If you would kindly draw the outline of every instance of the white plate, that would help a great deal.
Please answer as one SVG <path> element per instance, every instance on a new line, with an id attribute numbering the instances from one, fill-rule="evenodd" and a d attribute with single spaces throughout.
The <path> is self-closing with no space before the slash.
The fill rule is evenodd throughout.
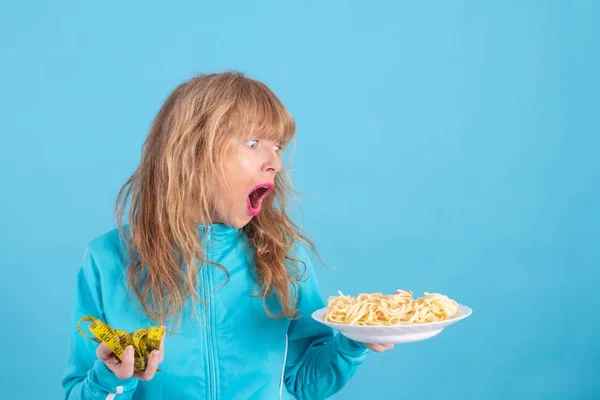
<path id="1" fill-rule="evenodd" d="M 394 344 L 415 342 L 428 339 L 437 335 L 446 327 L 466 318 L 471 315 L 472 309 L 463 305 L 458 305 L 458 315 L 447 320 L 429 323 L 406 325 L 384 326 L 360 326 L 330 323 L 322 319 L 327 312 L 327 308 L 323 308 L 316 311 L 312 314 L 312 318 L 321 323 L 337 330 L 344 335 L 354 340 L 365 343 L 384 344 Z"/>

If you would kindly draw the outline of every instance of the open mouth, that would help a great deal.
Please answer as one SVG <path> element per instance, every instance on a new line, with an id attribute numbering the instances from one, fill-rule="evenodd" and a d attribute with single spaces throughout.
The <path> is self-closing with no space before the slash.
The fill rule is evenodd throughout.
<path id="1" fill-rule="evenodd" d="M 259 214 L 264 200 L 273 189 L 274 187 L 272 183 L 266 183 L 259 185 L 252 190 L 248 196 L 247 202 L 247 206 L 248 210 L 251 215 L 255 216 Z"/>

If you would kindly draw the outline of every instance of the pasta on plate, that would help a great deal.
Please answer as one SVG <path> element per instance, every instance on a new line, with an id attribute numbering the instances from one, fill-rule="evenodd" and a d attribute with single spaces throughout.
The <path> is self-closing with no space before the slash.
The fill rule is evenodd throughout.
<path id="1" fill-rule="evenodd" d="M 338 296 L 329 297 L 327 311 L 323 317 L 326 322 L 337 324 L 363 326 L 388 326 L 422 324 L 447 320 L 459 315 L 457 302 L 442 294 L 425 292 L 424 296 L 414 299 L 410 290 L 398 290 L 395 294 L 385 295 L 381 293 L 361 293 L 356 297 L 345 295 L 340 291 Z"/>

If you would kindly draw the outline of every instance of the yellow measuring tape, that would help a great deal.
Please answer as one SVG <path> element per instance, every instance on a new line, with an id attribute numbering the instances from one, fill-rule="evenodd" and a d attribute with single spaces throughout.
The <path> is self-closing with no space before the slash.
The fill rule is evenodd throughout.
<path id="1" fill-rule="evenodd" d="M 85 337 L 99 343 L 103 343 L 112 350 L 115 355 L 122 361 L 125 348 L 132 344 L 135 350 L 135 358 L 134 367 L 135 371 L 140 372 L 146 369 L 149 354 L 154 350 L 159 350 L 162 337 L 164 333 L 164 328 L 160 327 L 152 326 L 149 329 L 141 328 L 132 333 L 127 332 L 113 328 L 107 324 L 91 316 L 85 316 L 80 319 L 76 327 L 79 333 Z M 80 324 L 87 321 L 92 323 L 87 327 L 94 337 L 87 336 L 83 331 Z"/>

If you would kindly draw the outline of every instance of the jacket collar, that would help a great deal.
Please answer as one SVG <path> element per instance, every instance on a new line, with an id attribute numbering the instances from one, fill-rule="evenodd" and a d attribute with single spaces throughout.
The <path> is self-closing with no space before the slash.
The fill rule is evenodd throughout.
<path id="1" fill-rule="evenodd" d="M 209 224 L 199 224 L 198 228 L 202 243 L 212 249 L 220 250 L 227 247 L 234 243 L 241 234 L 241 229 L 232 227 L 221 223 L 213 223 Z"/>

